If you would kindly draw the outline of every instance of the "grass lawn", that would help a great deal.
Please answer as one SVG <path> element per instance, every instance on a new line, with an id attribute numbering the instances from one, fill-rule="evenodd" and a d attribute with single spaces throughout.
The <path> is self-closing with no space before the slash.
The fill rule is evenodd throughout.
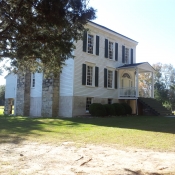
<path id="1" fill-rule="evenodd" d="M 5 117 L 1 115 L 0 118 L 0 143 L 7 142 L 13 142 L 17 143 L 24 140 L 28 140 L 46 143 L 58 143 L 64 141 L 74 142 L 77 144 L 82 144 L 86 143 L 95 144 L 109 144 L 118 147 L 125 147 L 129 146 L 138 148 L 142 148 L 153 149 L 163 151 L 175 151 L 175 118 L 158 117 L 144 116 L 132 116 L 112 118 L 81 118 L 61 119 L 39 118 L 13 117 Z"/>

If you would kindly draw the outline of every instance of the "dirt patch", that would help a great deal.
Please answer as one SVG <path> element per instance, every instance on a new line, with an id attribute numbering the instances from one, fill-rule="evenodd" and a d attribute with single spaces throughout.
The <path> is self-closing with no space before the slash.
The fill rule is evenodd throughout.
<path id="1" fill-rule="evenodd" d="M 25 142 L 17 144 L 4 143 L 0 145 L 0 175 L 7 175 L 11 174 L 15 175 L 33 175 L 37 174 L 46 175 L 57 175 L 55 174 L 64 175 L 85 175 L 89 174 L 98 175 L 102 174 L 117 175 L 121 174 L 124 175 L 143 175 L 145 174 L 150 175 L 163 175 L 167 173 L 171 174 L 175 174 L 175 152 L 158 152 L 150 150 L 135 149 L 131 148 L 122 149 L 118 149 L 109 146 L 87 145 L 76 147 L 73 143 L 65 142 L 61 144 L 55 145 L 47 144 L 43 144 L 35 142 L 29 142 L 25 141 Z"/>

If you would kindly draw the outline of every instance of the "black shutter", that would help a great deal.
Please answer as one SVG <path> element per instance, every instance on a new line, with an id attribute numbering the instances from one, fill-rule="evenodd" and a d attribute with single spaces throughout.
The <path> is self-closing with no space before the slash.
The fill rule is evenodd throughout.
<path id="1" fill-rule="evenodd" d="M 105 39 L 105 58 L 108 58 L 108 39 Z"/>
<path id="2" fill-rule="evenodd" d="M 83 40 L 83 51 L 86 52 L 87 48 L 87 31 L 84 31 Z"/>
<path id="3" fill-rule="evenodd" d="M 118 61 L 118 43 L 115 43 L 115 60 Z"/>
<path id="4" fill-rule="evenodd" d="M 82 64 L 82 85 L 86 85 L 86 64 Z"/>
<path id="5" fill-rule="evenodd" d="M 115 71 L 115 88 L 116 90 L 118 85 L 117 78 L 118 80 L 117 75 L 117 71 Z"/>
<path id="6" fill-rule="evenodd" d="M 99 36 L 96 36 L 96 55 L 99 55 Z"/>
<path id="7" fill-rule="evenodd" d="M 98 87 L 98 82 L 99 72 L 99 68 L 97 67 L 95 67 L 95 87 Z"/>
<path id="8" fill-rule="evenodd" d="M 131 49 L 131 64 L 133 64 L 133 49 Z"/>
<path id="9" fill-rule="evenodd" d="M 125 63 L 125 46 L 122 46 L 122 63 Z"/>
<path id="10" fill-rule="evenodd" d="M 107 87 L 107 70 L 108 69 L 104 68 L 104 87 L 108 88 Z"/>

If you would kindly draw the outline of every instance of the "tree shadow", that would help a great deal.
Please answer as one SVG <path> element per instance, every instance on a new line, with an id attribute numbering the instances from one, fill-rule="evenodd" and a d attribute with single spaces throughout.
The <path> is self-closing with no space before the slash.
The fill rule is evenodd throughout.
<path id="1" fill-rule="evenodd" d="M 142 172 L 141 170 L 135 171 L 129 169 L 123 169 L 129 173 L 128 175 L 166 175 L 165 173 L 164 174 L 156 173 L 156 172 L 151 172 L 151 173 L 150 172 L 148 173 L 148 172 Z M 168 175 L 168 174 L 167 175 Z"/>
<path id="2" fill-rule="evenodd" d="M 175 134 L 175 118 L 162 117 L 156 116 L 120 116 L 122 117 L 100 118 L 95 117 L 71 118 L 65 118 L 61 120 L 73 121 L 75 125 L 77 125 L 76 123 L 88 124 L 100 126 L 111 127 L 118 128 L 135 129 L 140 130 L 157 132 L 170 133 Z"/>

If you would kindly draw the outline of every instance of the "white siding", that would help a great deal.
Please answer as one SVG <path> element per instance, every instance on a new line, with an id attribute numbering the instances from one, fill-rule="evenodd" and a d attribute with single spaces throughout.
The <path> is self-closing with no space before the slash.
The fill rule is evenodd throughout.
<path id="1" fill-rule="evenodd" d="M 16 94 L 17 80 L 17 75 L 16 75 L 12 73 L 6 76 L 6 83 L 5 92 L 5 96 L 6 100 L 8 98 L 16 98 Z"/>
<path id="2" fill-rule="evenodd" d="M 41 116 L 41 109 L 42 101 L 42 97 L 31 97 L 30 100 L 30 116 Z"/>
<path id="3" fill-rule="evenodd" d="M 74 96 L 98 97 L 103 98 L 118 98 L 117 90 L 115 89 L 110 89 L 104 88 L 104 68 L 115 68 L 120 66 L 123 65 L 122 60 L 122 45 L 130 49 L 132 48 L 134 50 L 133 59 L 135 63 L 135 55 L 136 43 L 130 42 L 127 38 L 126 40 L 116 35 L 106 31 L 90 26 L 87 27 L 94 33 L 100 37 L 100 39 L 99 56 L 94 55 L 83 52 L 82 49 L 83 42 L 79 40 L 76 44 L 75 56 L 74 61 L 75 59 L 74 78 Z M 89 87 L 82 85 L 82 64 L 86 64 L 88 62 L 96 64 L 94 65 L 98 67 L 99 67 L 99 86 L 97 87 Z M 106 58 L 105 57 L 105 39 L 111 40 L 114 42 L 118 43 L 118 61 L 110 60 Z"/>
<path id="4" fill-rule="evenodd" d="M 41 73 L 35 73 L 35 87 L 31 87 L 31 92 L 30 96 L 33 97 L 42 97 L 42 84 L 43 74 Z"/>
<path id="5" fill-rule="evenodd" d="M 60 96 L 72 96 L 73 94 L 73 83 L 74 79 L 73 75 L 74 77 L 73 71 L 74 73 L 74 59 L 70 58 L 69 59 L 65 61 L 65 64 L 62 70 L 62 73 L 60 75 Z"/>

